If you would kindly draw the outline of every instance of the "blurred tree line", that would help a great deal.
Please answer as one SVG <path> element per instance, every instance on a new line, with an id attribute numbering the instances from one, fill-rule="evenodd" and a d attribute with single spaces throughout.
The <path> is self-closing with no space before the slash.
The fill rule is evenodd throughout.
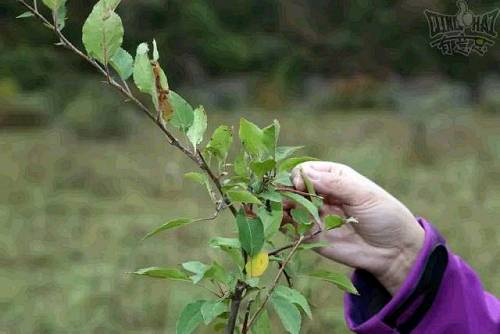
<path id="1" fill-rule="evenodd" d="M 457 10 L 455 1 L 445 0 L 405 1 L 371 0 L 341 1 L 325 0 L 212 0 L 123 0 L 119 10 L 126 27 L 125 47 L 133 54 L 138 43 L 155 37 L 161 49 L 162 61 L 169 74 L 169 80 L 175 84 L 195 85 L 212 78 L 236 74 L 253 75 L 266 79 L 264 84 L 271 83 L 267 90 L 301 90 L 304 77 L 314 75 L 325 77 L 350 77 L 362 75 L 381 81 L 395 75 L 403 79 L 429 73 L 462 82 L 469 87 L 473 95 L 484 76 L 499 72 L 500 48 L 498 41 L 484 56 L 445 56 L 429 46 L 427 22 L 423 13 L 425 9 L 454 14 Z M 55 42 L 53 35 L 32 18 L 19 21 L 14 18 L 24 10 L 15 0 L 7 0 L 0 3 L 0 79 L 8 79 L 23 89 L 38 89 L 52 85 L 58 86 L 61 76 L 77 78 L 92 71 L 88 66 L 62 49 L 53 47 L 49 42 Z M 69 1 L 69 15 L 66 32 L 70 39 L 79 42 L 83 22 L 90 11 L 94 1 Z M 476 14 L 500 7 L 500 1 L 486 0 L 482 1 L 469 1 L 469 8 Z M 68 89 L 68 78 L 63 85 Z"/>

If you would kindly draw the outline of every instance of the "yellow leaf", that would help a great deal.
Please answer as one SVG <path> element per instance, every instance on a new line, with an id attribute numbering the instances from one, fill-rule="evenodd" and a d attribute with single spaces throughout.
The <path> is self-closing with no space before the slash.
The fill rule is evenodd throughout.
<path id="1" fill-rule="evenodd" d="M 246 265 L 245 267 L 247 274 L 251 277 L 258 277 L 262 275 L 266 270 L 268 266 L 269 262 L 269 258 L 267 253 L 265 252 L 260 252 L 249 260 Z"/>

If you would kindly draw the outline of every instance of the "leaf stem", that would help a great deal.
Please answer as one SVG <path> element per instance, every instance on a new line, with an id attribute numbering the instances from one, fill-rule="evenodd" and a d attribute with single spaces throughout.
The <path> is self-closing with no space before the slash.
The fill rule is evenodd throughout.
<path id="1" fill-rule="evenodd" d="M 322 200 L 325 198 L 321 196 L 320 195 L 308 193 L 291 188 L 276 187 L 278 188 L 274 189 L 279 192 L 289 192 L 304 196 L 309 196 L 318 198 Z"/>

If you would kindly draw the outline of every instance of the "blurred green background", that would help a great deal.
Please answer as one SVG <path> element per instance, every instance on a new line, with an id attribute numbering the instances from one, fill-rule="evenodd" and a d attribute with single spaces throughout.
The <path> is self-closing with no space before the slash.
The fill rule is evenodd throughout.
<path id="1" fill-rule="evenodd" d="M 494 45 L 485 56 L 444 56 L 429 47 L 425 8 L 452 14 L 456 12 L 455 1 L 335 1 L 275 0 L 193 1 L 124 0 L 119 10 L 126 28 L 125 47 L 133 54 L 138 43 L 156 37 L 170 83 L 194 104 L 204 104 L 212 127 L 221 123 L 236 125 L 241 115 L 263 126 L 277 117 L 282 124 L 282 145 L 306 145 L 304 152 L 322 159 L 344 162 L 376 181 L 408 205 L 414 213 L 428 218 L 440 229 L 453 249 L 478 271 L 487 290 L 500 295 L 500 236 L 497 217 L 500 207 L 500 46 Z M 169 218 L 180 216 L 204 217 L 212 214 L 209 198 L 180 176 L 196 167 L 171 148 L 149 122 L 102 85 L 89 67 L 67 51 L 52 45 L 55 41 L 50 32 L 33 19 L 14 20 L 23 10 L 14 0 L 0 3 L 0 333 L 173 333 L 178 313 L 191 297 L 209 297 L 188 285 L 132 277 L 125 272 L 153 265 L 173 265 L 194 259 L 205 261 L 222 255 L 205 247 L 209 238 L 217 233 L 227 236 L 235 235 L 229 215 L 214 223 L 189 227 L 140 243 L 143 235 Z M 343 320 L 341 292 L 322 283 L 297 278 L 297 283 L 310 298 L 315 320 L 304 320 L 303 333 L 347 333 Z M 70 1 L 66 34 L 79 45 L 81 26 L 94 1 Z M 349 270 L 311 254 L 302 254 L 298 266 Z M 500 7 L 500 1 L 469 2 L 475 14 Z M 283 332 L 276 321 L 276 333 Z"/>

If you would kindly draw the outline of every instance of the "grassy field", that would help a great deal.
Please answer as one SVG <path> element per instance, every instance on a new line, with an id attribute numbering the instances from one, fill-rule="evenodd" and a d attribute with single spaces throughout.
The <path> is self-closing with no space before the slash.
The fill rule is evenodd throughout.
<path id="1" fill-rule="evenodd" d="M 61 128 L 0 132 L 0 333 L 173 333 L 178 313 L 191 297 L 209 297 L 204 291 L 193 290 L 190 285 L 133 277 L 125 272 L 153 265 L 173 265 L 194 259 L 204 261 L 221 255 L 205 247 L 208 239 L 217 232 L 228 236 L 235 235 L 228 216 L 223 216 L 218 222 L 184 228 L 140 243 L 143 235 L 169 218 L 180 216 L 203 217 L 211 214 L 210 203 L 204 193 L 181 177 L 183 172 L 194 169 L 193 165 L 166 144 L 161 135 L 141 120 L 128 139 L 99 142 L 79 139 Z M 500 236 L 497 216 L 500 212 L 500 134 L 498 127 L 500 116 L 462 113 L 437 114 L 425 120 L 427 131 L 427 146 L 412 134 L 412 123 L 394 114 L 308 114 L 282 112 L 278 114 L 282 122 L 283 143 L 290 145 L 308 145 L 304 152 L 322 159 L 347 163 L 373 179 L 406 203 L 414 213 L 428 218 L 442 231 L 452 248 L 479 272 L 486 288 L 495 294 L 500 294 Z M 297 284 L 305 288 L 313 306 L 314 320 L 304 320 L 303 333 L 346 333 L 343 317 L 341 293 L 334 288 L 321 283 L 299 280 Z M 225 122 L 235 124 L 242 115 L 263 125 L 273 118 L 270 112 L 242 111 L 231 115 L 220 114 L 210 115 L 212 124 L 219 124 L 224 117 L 230 117 Z M 317 266 L 345 271 L 349 269 L 310 254 L 301 257 L 302 267 Z"/>

